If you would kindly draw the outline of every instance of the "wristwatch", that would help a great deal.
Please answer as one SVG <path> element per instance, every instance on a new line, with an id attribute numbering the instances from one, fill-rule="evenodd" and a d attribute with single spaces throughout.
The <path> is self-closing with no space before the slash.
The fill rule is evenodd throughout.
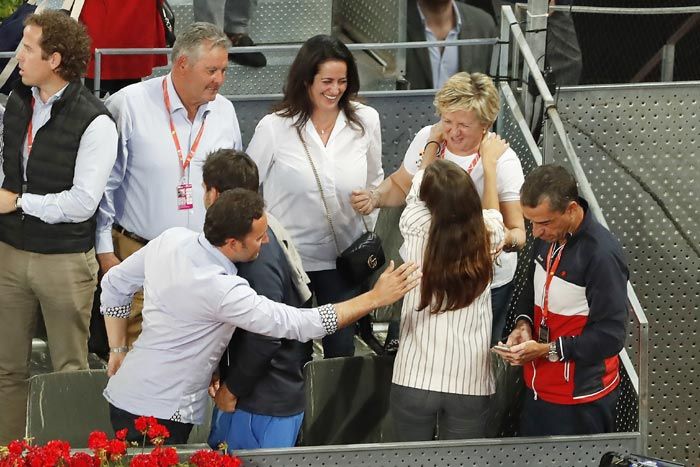
<path id="1" fill-rule="evenodd" d="M 559 354 L 557 350 L 556 341 L 553 341 L 549 343 L 549 347 L 548 351 L 547 356 L 548 361 L 553 362 L 558 362 L 560 359 Z"/>
<path id="2" fill-rule="evenodd" d="M 129 350 L 128 346 L 121 346 L 119 347 L 114 347 L 109 350 L 112 353 L 127 353 Z"/>
<path id="3" fill-rule="evenodd" d="M 18 195 L 15 202 L 15 207 L 16 211 L 21 212 L 22 210 L 21 200 L 21 196 L 19 195 Z"/>

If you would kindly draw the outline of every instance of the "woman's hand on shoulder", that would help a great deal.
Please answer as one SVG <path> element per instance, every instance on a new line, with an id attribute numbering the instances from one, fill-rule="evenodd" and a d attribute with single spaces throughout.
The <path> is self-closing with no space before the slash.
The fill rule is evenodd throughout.
<path id="1" fill-rule="evenodd" d="M 482 139 L 480 144 L 479 151 L 485 169 L 490 168 L 495 168 L 498 160 L 506 151 L 510 145 L 506 141 L 496 134 L 487 132 Z"/>

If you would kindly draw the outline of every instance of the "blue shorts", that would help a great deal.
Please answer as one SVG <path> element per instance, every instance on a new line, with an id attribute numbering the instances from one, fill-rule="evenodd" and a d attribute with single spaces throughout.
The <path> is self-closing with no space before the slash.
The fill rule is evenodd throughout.
<path id="1" fill-rule="evenodd" d="M 207 443 L 214 449 L 218 449 L 219 444 L 226 442 L 229 450 L 268 448 L 282 448 L 295 446 L 298 435 L 303 419 L 304 413 L 283 417 L 270 416 L 251 413 L 241 409 L 237 409 L 231 413 L 221 412 L 215 407 L 212 416 L 211 431 Z"/>

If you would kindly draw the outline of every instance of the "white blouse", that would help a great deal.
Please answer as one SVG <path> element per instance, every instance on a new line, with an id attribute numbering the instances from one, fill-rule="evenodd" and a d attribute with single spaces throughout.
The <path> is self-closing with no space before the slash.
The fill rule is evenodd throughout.
<path id="1" fill-rule="evenodd" d="M 449 393 L 481 396 L 494 394 L 495 384 L 491 369 L 489 346 L 491 337 L 492 310 L 489 286 L 471 305 L 461 309 L 439 313 L 432 313 L 427 309 L 417 311 L 420 301 L 420 284 L 405 296 L 401 313 L 400 344 L 395 361 L 392 382 L 399 385 L 420 389 Z M 418 196 L 423 174 L 421 169 L 414 176 L 406 207 L 401 216 L 399 226 L 404 239 L 402 250 L 403 259 L 422 265 L 424 252 L 427 245 L 431 220 L 430 212 Z M 500 211 L 488 209 L 482 212 L 493 250 L 499 247 L 505 234 Z"/>
<path id="2" fill-rule="evenodd" d="M 523 171 L 518 155 L 509 147 L 504 154 L 498 160 L 496 170 L 496 180 L 499 202 L 520 201 L 520 189 L 524 181 Z M 415 174 L 420 165 L 420 154 L 428 140 L 432 125 L 428 125 L 419 131 L 410 145 L 404 157 L 403 165 L 410 174 Z M 499 257 L 494 269 L 493 288 L 502 286 L 512 281 L 517 265 L 517 252 L 503 252 Z M 476 163 L 470 175 L 475 184 L 479 196 L 483 197 L 484 172 L 482 163 Z M 445 159 L 454 162 L 465 170 L 469 167 L 476 154 L 462 156 L 446 151 Z"/>
<path id="3" fill-rule="evenodd" d="M 310 120 L 301 131 L 320 179 L 337 238 L 338 246 L 334 241 L 314 175 L 302 143 L 293 124 L 296 119 L 280 117 L 277 113 L 267 114 L 258 124 L 247 151 L 258 167 L 267 210 L 275 216 L 291 236 L 300 255 L 306 271 L 335 269 L 335 261 L 339 252 L 345 249 L 366 230 L 361 216 L 354 211 L 350 203 L 351 191 L 359 189 L 375 189 L 384 178 L 381 157 L 381 130 L 379 116 L 376 109 L 355 102 L 357 115 L 364 127 L 364 134 L 349 123 L 344 112 L 340 112 L 325 147 Z M 368 227 L 373 230 L 377 214 L 364 217 Z"/>

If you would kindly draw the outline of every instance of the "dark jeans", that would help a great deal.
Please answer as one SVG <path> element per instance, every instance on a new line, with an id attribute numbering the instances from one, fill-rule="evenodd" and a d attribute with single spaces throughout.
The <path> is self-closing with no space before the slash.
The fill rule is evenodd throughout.
<path id="1" fill-rule="evenodd" d="M 508 310 L 508 306 L 513 290 L 513 281 L 499 287 L 491 289 L 492 312 L 493 316 L 492 327 L 491 346 L 495 345 L 503 336 Z"/>
<path id="2" fill-rule="evenodd" d="M 337 270 L 312 271 L 307 273 L 311 281 L 310 287 L 315 296 L 318 305 L 323 305 L 329 303 L 338 303 L 354 297 L 362 293 L 365 289 L 364 285 L 357 286 L 348 282 L 341 276 Z M 324 352 L 324 358 L 353 356 L 355 348 L 354 343 L 355 326 L 351 325 L 339 330 L 334 334 L 324 337 L 322 341 Z"/>
<path id="3" fill-rule="evenodd" d="M 402 442 L 413 441 L 427 441 L 432 440 L 437 427 L 437 438 L 441 440 L 454 439 L 483 438 L 485 434 L 489 396 L 477 396 L 453 394 L 419 389 L 393 384 L 391 385 L 390 406 L 397 440 Z"/>
<path id="4" fill-rule="evenodd" d="M 115 432 L 125 428 L 129 430 L 127 436 L 127 441 L 133 441 L 139 444 L 143 443 L 144 436 L 134 428 L 134 421 L 141 416 L 138 416 L 109 404 L 111 424 Z M 193 426 L 193 424 L 161 419 L 157 419 L 158 423 L 165 426 L 170 433 L 170 437 L 165 440 L 165 444 L 171 445 L 178 444 L 187 444 L 188 439 Z M 150 440 L 147 439 L 145 443 L 150 444 Z"/>
<path id="5" fill-rule="evenodd" d="M 619 385 L 614 391 L 602 398 L 589 403 L 568 405 L 551 403 L 539 399 L 535 400 L 533 391 L 527 388 L 520 420 L 520 436 L 582 435 L 613 432 L 615 428 L 615 409 L 620 390 Z"/>

